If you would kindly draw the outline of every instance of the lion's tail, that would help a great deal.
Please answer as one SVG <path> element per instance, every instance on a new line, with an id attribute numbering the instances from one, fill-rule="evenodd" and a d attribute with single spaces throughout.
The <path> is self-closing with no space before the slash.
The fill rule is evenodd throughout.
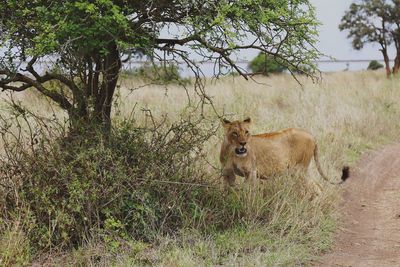
<path id="1" fill-rule="evenodd" d="M 315 145 L 314 152 L 314 158 L 316 165 L 318 171 L 322 178 L 331 184 L 337 185 L 342 183 L 345 182 L 350 175 L 350 169 L 348 166 L 344 166 L 342 169 L 342 174 L 341 181 L 339 182 L 331 182 L 328 178 L 324 173 L 322 169 L 319 160 L 318 151 L 318 147 L 319 146 Z"/>

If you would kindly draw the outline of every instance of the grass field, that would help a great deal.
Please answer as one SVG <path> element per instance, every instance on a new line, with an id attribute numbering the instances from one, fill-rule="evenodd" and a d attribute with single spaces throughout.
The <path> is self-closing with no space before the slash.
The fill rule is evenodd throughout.
<path id="1" fill-rule="evenodd" d="M 228 119 L 241 119 L 249 115 L 253 119 L 252 133 L 260 133 L 278 130 L 283 128 L 298 127 L 306 129 L 315 135 L 323 150 L 322 157 L 326 156 L 330 163 L 325 162 L 327 168 L 342 166 L 343 162 L 353 161 L 362 150 L 382 143 L 389 142 L 396 139 L 400 126 L 394 122 L 400 109 L 396 104 L 400 96 L 399 91 L 400 87 L 398 79 L 388 81 L 380 72 L 343 72 L 323 75 L 322 81 L 315 83 L 306 79 L 301 79 L 302 87 L 293 79 L 289 76 L 285 75 L 266 78 L 259 77 L 252 81 L 247 81 L 239 77 L 231 78 L 225 78 L 219 81 L 207 81 L 206 91 L 212 98 L 218 114 L 225 114 Z M 187 102 L 187 97 L 182 88 L 173 86 L 165 87 L 149 86 L 139 90 L 127 91 L 121 90 L 121 99 L 124 99 L 121 108 L 125 116 L 129 114 L 134 103 L 139 118 L 141 109 L 150 109 L 156 117 L 167 115 L 172 121 L 184 115 Z M 222 130 L 210 144 L 210 156 L 216 160 L 220 148 L 215 145 L 221 142 Z M 122 88 L 138 88 L 137 81 L 122 81 Z M 209 107 L 205 112 L 212 118 L 214 113 Z"/>
<path id="2" fill-rule="evenodd" d="M 117 245 L 97 240 L 87 240 L 84 245 L 72 251 L 61 251 L 45 253 L 33 259 L 29 242 L 19 227 L 20 222 L 6 223 L 1 227 L 3 234 L 0 238 L 0 263 L 23 263 L 36 262 L 54 265 L 74 265 L 161 266 L 298 266 L 309 262 L 330 247 L 332 233 L 337 225 L 336 204 L 339 198 L 340 188 L 328 185 L 321 180 L 313 162 L 306 178 L 322 185 L 323 191 L 311 200 L 310 195 L 314 194 L 314 188 L 303 188 L 299 179 L 283 176 L 269 182 L 259 184 L 258 194 L 250 196 L 239 188 L 234 200 L 243 202 L 246 219 L 243 223 L 225 230 L 205 233 L 189 225 L 172 236 L 161 235 L 152 243 L 136 240 L 122 240 Z M 326 173 L 333 179 L 339 179 L 341 167 L 346 164 L 352 165 L 364 151 L 398 140 L 400 126 L 397 122 L 400 115 L 400 84 L 398 79 L 387 80 L 382 72 L 344 72 L 323 75 L 322 80 L 316 83 L 300 76 L 302 87 L 288 75 L 265 77 L 256 77 L 256 81 L 246 81 L 239 77 L 229 77 L 218 80 L 207 80 L 205 90 L 212 100 L 215 110 L 209 105 L 205 106 L 204 113 L 209 124 L 216 124 L 219 120 L 216 112 L 230 119 L 241 119 L 248 116 L 252 117 L 252 133 L 268 132 L 285 128 L 298 127 L 306 129 L 315 135 L 320 148 L 321 164 Z M 186 90 L 176 85 L 161 86 L 151 85 L 139 89 L 145 82 L 125 78 L 121 82 L 121 88 L 118 94 L 118 107 L 115 116 L 119 118 L 133 116 L 138 126 L 148 123 L 146 113 L 150 109 L 154 118 L 161 121 L 164 116 L 169 124 L 188 115 L 188 94 L 192 102 L 196 100 L 196 94 L 190 89 Z M 221 128 L 204 146 L 209 164 L 203 167 L 208 170 L 211 179 L 218 179 L 218 172 L 213 167 L 218 168 L 219 145 L 223 137 L 223 132 Z M 35 93 L 14 95 L 33 111 L 45 114 L 54 109 Z M 231 196 L 221 193 L 221 198 L 226 198 L 229 203 Z M 266 219 L 262 223 L 256 219 L 259 215 Z M 1 111 L 5 114 L 5 105 L 0 105 Z M 207 217 L 202 222 L 207 224 Z M 19 261 L 11 260 L 19 257 Z"/>

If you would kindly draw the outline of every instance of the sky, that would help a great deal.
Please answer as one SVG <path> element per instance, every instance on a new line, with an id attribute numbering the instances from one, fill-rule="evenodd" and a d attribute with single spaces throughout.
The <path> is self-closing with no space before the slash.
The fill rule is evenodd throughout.
<path id="1" fill-rule="evenodd" d="M 371 59 L 383 59 L 378 45 L 367 45 L 360 51 L 354 50 L 351 44 L 351 40 L 346 38 L 348 32 L 344 31 L 342 32 L 337 28 L 345 12 L 354 1 L 352 0 L 309 0 L 316 8 L 316 14 L 318 19 L 322 24 L 320 27 L 319 41 L 317 48 L 323 53 L 339 60 L 362 59 L 370 60 Z M 336 64 L 329 63 L 331 64 L 321 64 L 321 70 L 339 70 L 346 67 L 346 63 Z M 349 69 L 352 70 L 366 69 L 368 62 L 366 63 L 350 63 Z M 392 54 L 392 59 L 394 51 L 390 51 Z"/>
<path id="2" fill-rule="evenodd" d="M 347 33 L 345 31 L 341 32 L 338 28 L 342 17 L 353 1 L 351 0 L 336 0 L 332 1 L 328 0 L 309 0 L 316 8 L 317 19 L 323 24 L 320 27 L 320 40 L 317 47 L 318 47 L 320 51 L 337 59 L 363 59 L 380 58 L 378 47 L 366 46 L 363 50 L 359 51 L 354 50 L 351 46 L 351 40 L 346 38 Z"/>

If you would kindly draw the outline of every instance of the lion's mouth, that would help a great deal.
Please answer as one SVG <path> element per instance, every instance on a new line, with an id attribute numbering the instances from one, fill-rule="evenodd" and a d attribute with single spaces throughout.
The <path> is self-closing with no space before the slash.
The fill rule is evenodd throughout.
<path id="1" fill-rule="evenodd" d="M 236 147 L 235 152 L 237 155 L 241 155 L 241 156 L 246 154 L 247 153 L 247 149 L 244 147 L 240 147 L 242 148 L 237 148 Z"/>

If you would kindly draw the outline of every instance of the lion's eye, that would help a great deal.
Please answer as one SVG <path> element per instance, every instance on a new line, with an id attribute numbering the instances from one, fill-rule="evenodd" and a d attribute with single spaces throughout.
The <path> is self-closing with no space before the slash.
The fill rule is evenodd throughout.
<path id="1" fill-rule="evenodd" d="M 249 131 L 247 130 L 244 132 L 247 134 L 249 134 Z"/>
<path id="2" fill-rule="evenodd" d="M 238 134 L 235 132 L 233 132 L 232 135 L 234 137 L 238 137 Z"/>

